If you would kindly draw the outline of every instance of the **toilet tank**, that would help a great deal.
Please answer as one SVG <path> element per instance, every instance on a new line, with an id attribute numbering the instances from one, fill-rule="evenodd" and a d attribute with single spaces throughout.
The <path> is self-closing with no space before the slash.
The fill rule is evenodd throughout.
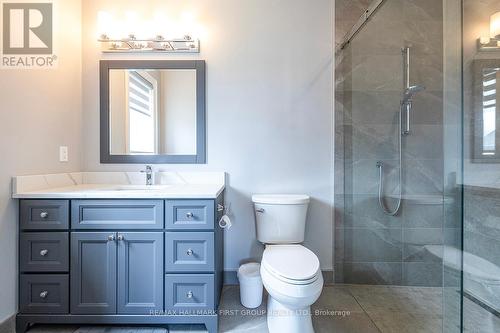
<path id="1" fill-rule="evenodd" d="M 285 244 L 302 243 L 304 240 L 307 211 L 310 198 L 306 195 L 277 195 L 253 195 L 252 200 L 254 204 L 254 208 L 256 223 L 257 238 L 261 243 L 268 244 Z"/>

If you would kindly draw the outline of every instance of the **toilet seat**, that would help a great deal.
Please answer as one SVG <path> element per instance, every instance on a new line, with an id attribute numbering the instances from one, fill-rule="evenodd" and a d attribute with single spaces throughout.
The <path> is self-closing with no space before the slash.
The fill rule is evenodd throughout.
<path id="1" fill-rule="evenodd" d="M 315 254 L 304 246 L 296 244 L 289 244 L 285 245 L 267 245 L 262 260 L 262 268 L 275 278 L 288 284 L 297 285 L 305 285 L 314 283 L 318 278 L 321 273 L 320 270 L 319 260 Z"/>

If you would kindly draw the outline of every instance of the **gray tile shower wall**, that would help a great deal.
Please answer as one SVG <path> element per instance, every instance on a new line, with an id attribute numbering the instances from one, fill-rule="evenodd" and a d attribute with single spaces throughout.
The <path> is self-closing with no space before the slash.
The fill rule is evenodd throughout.
<path id="1" fill-rule="evenodd" d="M 496 189 L 467 186 L 464 190 L 464 251 L 471 254 L 488 261 L 494 265 L 500 266 L 500 229 L 497 224 L 500 219 L 500 190 Z M 500 295 L 498 287 L 467 274 L 464 275 L 464 290 L 496 310 L 500 310 Z"/>
<path id="2" fill-rule="evenodd" d="M 387 0 L 345 49 L 337 52 L 336 75 L 336 94 L 335 213 L 335 281 L 345 283 L 391 284 L 423 286 L 442 286 L 442 260 L 426 253 L 425 245 L 442 245 L 444 240 L 443 155 L 443 2 L 433 0 L 417 1 Z M 403 139 L 403 191 L 405 195 L 400 213 L 396 217 L 383 214 L 378 202 L 378 179 L 377 161 L 383 161 L 385 168 L 384 194 L 391 196 L 387 200 L 387 205 L 394 208 L 398 185 L 398 162 L 399 109 L 403 86 L 403 62 L 401 48 L 411 46 L 410 83 L 423 85 L 427 89 L 414 99 L 411 134 Z M 370 1 L 339 1 L 336 5 L 337 15 L 343 15 L 336 24 L 337 35 L 347 32 L 360 16 L 360 7 L 367 8 Z"/>

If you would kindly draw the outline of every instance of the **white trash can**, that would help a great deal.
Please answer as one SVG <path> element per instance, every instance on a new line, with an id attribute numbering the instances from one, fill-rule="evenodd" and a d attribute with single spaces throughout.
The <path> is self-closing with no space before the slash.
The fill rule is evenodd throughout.
<path id="1" fill-rule="evenodd" d="M 262 301 L 263 285 L 260 274 L 260 263 L 248 263 L 240 266 L 237 274 L 240 286 L 240 298 L 241 304 L 247 308 L 256 308 L 260 306 Z"/>

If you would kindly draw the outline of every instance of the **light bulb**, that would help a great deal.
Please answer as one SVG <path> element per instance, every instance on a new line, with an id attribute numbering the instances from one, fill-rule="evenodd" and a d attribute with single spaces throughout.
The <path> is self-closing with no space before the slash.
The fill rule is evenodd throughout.
<path id="1" fill-rule="evenodd" d="M 497 12 L 490 17 L 490 36 L 493 38 L 500 38 L 500 12 Z"/>

